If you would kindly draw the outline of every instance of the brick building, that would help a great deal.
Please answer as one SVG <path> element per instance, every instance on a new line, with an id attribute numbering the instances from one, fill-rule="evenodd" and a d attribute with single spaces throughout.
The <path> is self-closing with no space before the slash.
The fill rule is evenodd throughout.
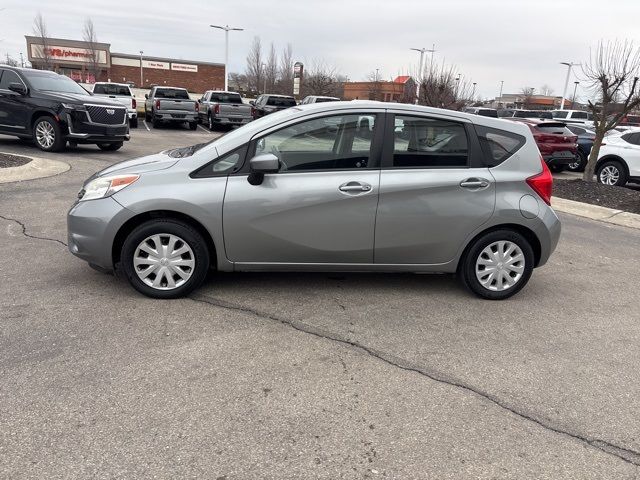
<path id="1" fill-rule="evenodd" d="M 87 42 L 65 39 L 47 38 L 44 43 L 40 37 L 26 36 L 28 58 L 34 68 L 40 69 L 47 68 L 47 62 L 52 70 L 65 75 L 79 82 L 90 83 L 97 81 L 110 81 L 122 83 L 132 83 L 137 87 L 148 88 L 154 85 L 162 85 L 182 87 L 190 91 L 199 93 L 211 89 L 223 89 L 225 68 L 224 64 L 117 53 L 110 51 L 110 43 L 95 43 L 92 49 Z"/>
<path id="2" fill-rule="evenodd" d="M 416 83 L 411 76 L 399 76 L 391 82 L 387 81 L 348 82 L 344 84 L 344 89 L 343 100 L 376 100 L 390 102 L 411 103 L 415 100 L 416 92 Z"/>

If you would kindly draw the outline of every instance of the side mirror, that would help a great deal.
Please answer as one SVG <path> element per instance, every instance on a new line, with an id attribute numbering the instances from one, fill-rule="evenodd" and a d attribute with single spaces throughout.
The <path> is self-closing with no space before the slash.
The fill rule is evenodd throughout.
<path id="1" fill-rule="evenodd" d="M 249 163 L 251 172 L 248 178 L 249 183 L 253 185 L 259 185 L 263 183 L 265 173 L 276 173 L 279 171 L 280 165 L 278 157 L 270 153 L 265 154 L 261 154 L 253 157 Z"/>
<path id="2" fill-rule="evenodd" d="M 255 102 L 256 101 L 252 100 L 248 102 L 250 103 L 249 104 L 253 106 L 255 106 Z"/>
<path id="3" fill-rule="evenodd" d="M 11 92 L 12 91 L 21 95 L 25 95 L 27 94 L 27 90 L 25 86 L 22 83 L 18 82 L 14 82 L 9 84 L 8 88 Z"/>
<path id="4" fill-rule="evenodd" d="M 146 94 L 144 95 L 145 99 L 149 99 L 149 94 Z"/>

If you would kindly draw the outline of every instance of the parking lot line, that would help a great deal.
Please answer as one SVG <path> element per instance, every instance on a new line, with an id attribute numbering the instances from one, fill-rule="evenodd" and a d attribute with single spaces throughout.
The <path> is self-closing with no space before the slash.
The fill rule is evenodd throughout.
<path id="1" fill-rule="evenodd" d="M 202 125 L 198 124 L 198 127 L 202 129 L 204 131 L 208 133 L 210 133 L 210 131 L 204 128 Z"/>
<path id="2" fill-rule="evenodd" d="M 150 129 L 146 122 L 146 120 L 143 120 L 143 123 L 145 127 L 148 130 L 146 131 L 150 131 Z"/>

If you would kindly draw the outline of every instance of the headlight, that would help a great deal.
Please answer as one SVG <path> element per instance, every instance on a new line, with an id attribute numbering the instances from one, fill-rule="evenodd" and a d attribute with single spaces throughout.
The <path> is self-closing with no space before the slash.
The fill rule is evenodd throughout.
<path id="1" fill-rule="evenodd" d="M 68 110 L 74 110 L 85 111 L 86 109 L 84 105 L 71 104 L 65 103 L 61 103 L 62 107 Z"/>
<path id="2" fill-rule="evenodd" d="M 132 184 L 139 179 L 139 175 L 133 174 L 135 175 L 123 175 L 99 177 L 90 181 L 78 195 L 80 201 L 96 199 L 107 197 L 115 193 Z"/>

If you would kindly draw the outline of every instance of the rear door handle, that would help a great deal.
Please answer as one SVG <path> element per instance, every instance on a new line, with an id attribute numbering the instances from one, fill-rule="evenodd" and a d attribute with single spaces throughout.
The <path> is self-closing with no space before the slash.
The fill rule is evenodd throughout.
<path id="1" fill-rule="evenodd" d="M 470 178 L 463 180 L 459 185 L 463 188 L 474 189 L 480 189 L 488 187 L 490 183 L 488 180 L 481 178 Z"/>
<path id="2" fill-rule="evenodd" d="M 353 181 L 340 185 L 339 190 L 343 192 L 353 193 L 354 192 L 366 192 L 371 190 L 371 185 L 364 183 Z"/>

